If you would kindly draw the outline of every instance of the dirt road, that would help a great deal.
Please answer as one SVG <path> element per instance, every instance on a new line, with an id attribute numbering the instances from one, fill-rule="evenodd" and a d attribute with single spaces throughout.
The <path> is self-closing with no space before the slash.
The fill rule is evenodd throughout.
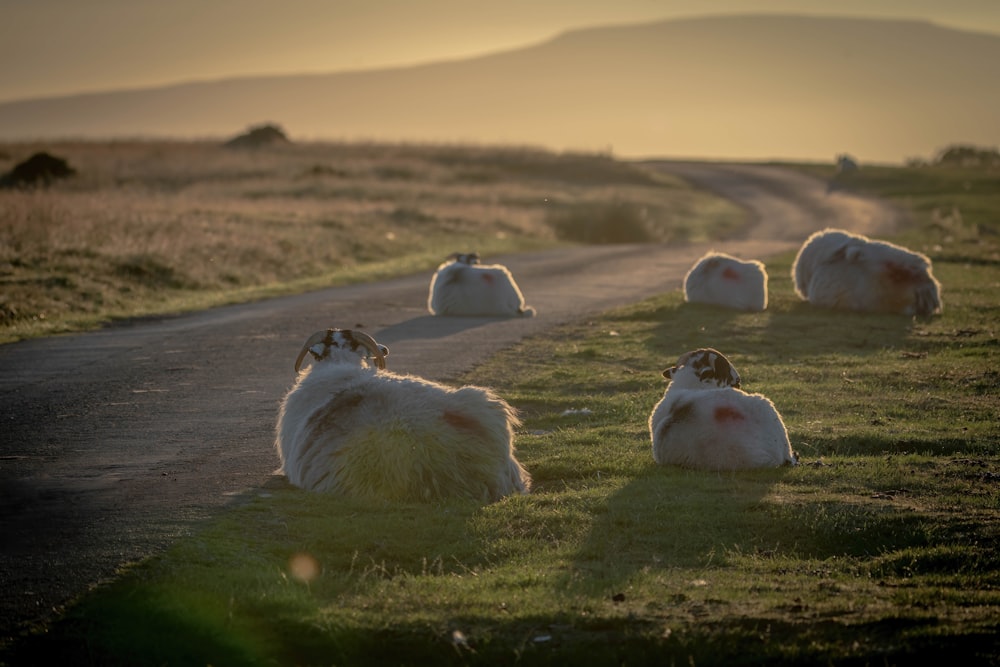
<path id="1" fill-rule="evenodd" d="M 277 404 L 292 383 L 294 358 L 307 335 L 329 327 L 361 327 L 391 348 L 391 369 L 446 381 L 528 335 L 681 286 L 684 273 L 709 246 L 626 245 L 569 249 L 499 258 L 511 268 L 537 317 L 527 319 L 433 318 L 425 311 L 429 275 L 322 291 L 180 317 L 140 321 L 89 334 L 31 341 L 0 347 L 0 642 L 25 623 L 48 619 L 58 607 L 94 583 L 112 576 L 122 564 L 154 554 L 202 519 L 267 483 L 278 463 L 272 444 Z M 762 258 L 795 247 L 814 229 L 832 225 L 868 233 L 883 233 L 896 225 L 896 213 L 881 204 L 840 193 L 827 194 L 825 183 L 769 166 L 657 163 L 660 167 L 722 193 L 743 205 L 756 223 L 745 237 L 712 246 L 745 258 Z"/>

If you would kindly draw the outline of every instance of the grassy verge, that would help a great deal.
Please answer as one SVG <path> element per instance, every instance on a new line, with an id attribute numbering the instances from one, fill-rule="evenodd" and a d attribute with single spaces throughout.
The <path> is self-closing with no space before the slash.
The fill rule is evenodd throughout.
<path id="1" fill-rule="evenodd" d="M 352 282 L 433 270 L 450 252 L 478 250 L 483 257 L 564 243 L 690 239 L 719 236 L 742 224 L 743 212 L 722 200 L 693 189 L 677 179 L 602 155 L 553 153 L 535 149 L 351 144 L 284 145 L 254 150 L 235 150 L 208 143 L 118 143 L 0 146 L 0 173 L 42 148 L 66 158 L 79 174 L 46 190 L 0 190 L 0 342 L 97 327 L 111 319 L 192 310 Z M 692 219 L 706 223 L 696 228 L 689 224 Z"/>
<path id="2" fill-rule="evenodd" d="M 304 494 L 278 480 L 156 559 L 139 564 L 79 602 L 47 634 L 23 643 L 14 656 L 76 664 L 684 664 L 707 665 L 808 664 L 867 665 L 949 660 L 971 665 L 996 664 L 1000 649 L 1000 433 L 996 407 L 1000 388 L 1000 350 L 996 333 L 1000 279 L 997 190 L 975 193 L 981 174 L 945 175 L 911 189 L 905 183 L 928 175 L 890 169 L 860 174 L 852 187 L 889 194 L 913 205 L 918 225 L 904 235 L 911 246 L 928 251 L 944 288 L 945 314 L 932 320 L 829 313 L 799 303 L 789 280 L 791 254 L 769 260 L 771 296 L 767 313 L 743 314 L 684 304 L 679 293 L 665 294 L 510 349 L 468 376 L 468 381 L 492 386 L 520 410 L 526 423 L 518 436 L 519 457 L 535 478 L 536 492 L 482 508 L 464 504 L 374 506 Z M 645 419 L 665 388 L 659 372 L 682 352 L 705 344 L 721 349 L 736 363 L 748 390 L 767 394 L 781 410 L 803 464 L 795 468 L 732 474 L 700 473 L 653 465 Z M 977 205 L 992 213 L 972 222 L 960 203 L 961 227 L 945 228 L 932 214 L 970 195 L 967 187 L 970 182 Z"/>

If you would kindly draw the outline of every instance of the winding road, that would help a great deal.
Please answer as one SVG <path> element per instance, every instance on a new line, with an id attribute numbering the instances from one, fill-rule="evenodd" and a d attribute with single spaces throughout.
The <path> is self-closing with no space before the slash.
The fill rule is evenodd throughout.
<path id="1" fill-rule="evenodd" d="M 711 246 L 699 245 L 627 245 L 574 248 L 496 258 L 510 267 L 538 317 L 515 319 L 429 317 L 426 310 L 428 275 L 326 290 L 178 317 L 144 320 L 81 335 L 46 338 L 0 347 L 0 644 L 28 623 L 49 620 L 65 602 L 112 576 L 121 565 L 157 553 L 202 519 L 266 484 L 279 462 L 272 446 L 277 405 L 293 381 L 292 364 L 306 336 L 327 327 L 363 328 L 391 348 L 391 369 L 446 382 L 520 339 L 622 304 L 679 288 L 691 263 Z M 899 214 L 884 204 L 841 192 L 828 193 L 824 182 L 782 168 L 764 165 L 657 162 L 653 165 L 723 194 L 744 207 L 753 221 L 745 237 L 710 245 L 743 258 L 764 258 L 796 247 L 813 231 L 830 225 L 869 234 L 887 234 L 899 223 Z"/>

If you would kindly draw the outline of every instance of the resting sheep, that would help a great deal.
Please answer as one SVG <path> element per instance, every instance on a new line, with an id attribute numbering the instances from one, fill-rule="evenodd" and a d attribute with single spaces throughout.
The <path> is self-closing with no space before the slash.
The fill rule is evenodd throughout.
<path id="1" fill-rule="evenodd" d="M 531 478 L 514 457 L 513 430 L 520 423 L 514 409 L 488 389 L 469 386 L 455 389 L 420 378 L 385 371 L 385 357 L 389 350 L 362 331 L 332 329 L 314 334 L 305 343 L 295 362 L 297 381 L 281 403 L 276 429 L 276 448 L 281 461 L 280 470 L 293 485 L 310 491 L 327 492 L 355 498 L 400 501 L 431 501 L 447 498 L 464 498 L 490 503 L 510 494 L 529 492 Z M 307 353 L 314 364 L 301 371 Z"/>
<path id="2" fill-rule="evenodd" d="M 743 392 L 740 388 L 740 376 L 724 354 L 710 348 L 703 348 L 680 355 L 675 366 L 662 371 L 670 383 L 663 397 L 650 415 L 649 424 L 654 460 L 659 464 L 720 471 L 795 465 L 799 459 L 791 448 L 784 423 L 771 401 L 762 395 Z"/>
<path id="3" fill-rule="evenodd" d="M 697 261 L 684 278 L 684 293 L 686 302 L 716 305 L 733 309 L 749 311 L 762 311 L 766 309 L 768 296 L 767 291 L 768 278 L 765 267 L 761 262 L 754 260 L 744 261 L 723 253 L 709 252 Z"/>
<path id="4" fill-rule="evenodd" d="M 810 236 L 800 249 L 791 269 L 796 291 L 800 297 L 817 306 L 844 310 L 898 314 L 910 316 L 928 316 L 941 313 L 940 284 L 933 276 L 931 260 L 924 255 L 893 244 L 840 230 L 827 229 Z"/>
<path id="5" fill-rule="evenodd" d="M 431 280 L 428 301 L 428 310 L 434 315 L 497 316 L 534 316 L 535 309 L 525 305 L 524 297 L 509 270 L 501 265 L 481 265 L 478 253 L 459 254 L 455 253 L 439 266 Z"/>

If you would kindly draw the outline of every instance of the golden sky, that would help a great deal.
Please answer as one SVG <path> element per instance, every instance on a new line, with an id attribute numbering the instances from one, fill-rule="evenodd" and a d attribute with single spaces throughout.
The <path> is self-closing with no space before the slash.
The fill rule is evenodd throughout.
<path id="1" fill-rule="evenodd" d="M 535 44 L 570 29 L 715 14 L 784 13 L 929 20 L 948 27 L 1000 34 L 1000 0 L 641 0 L 163 0 L 0 0 L 0 102 L 36 97 L 140 87 L 241 76 L 372 69 L 463 58 Z"/>

